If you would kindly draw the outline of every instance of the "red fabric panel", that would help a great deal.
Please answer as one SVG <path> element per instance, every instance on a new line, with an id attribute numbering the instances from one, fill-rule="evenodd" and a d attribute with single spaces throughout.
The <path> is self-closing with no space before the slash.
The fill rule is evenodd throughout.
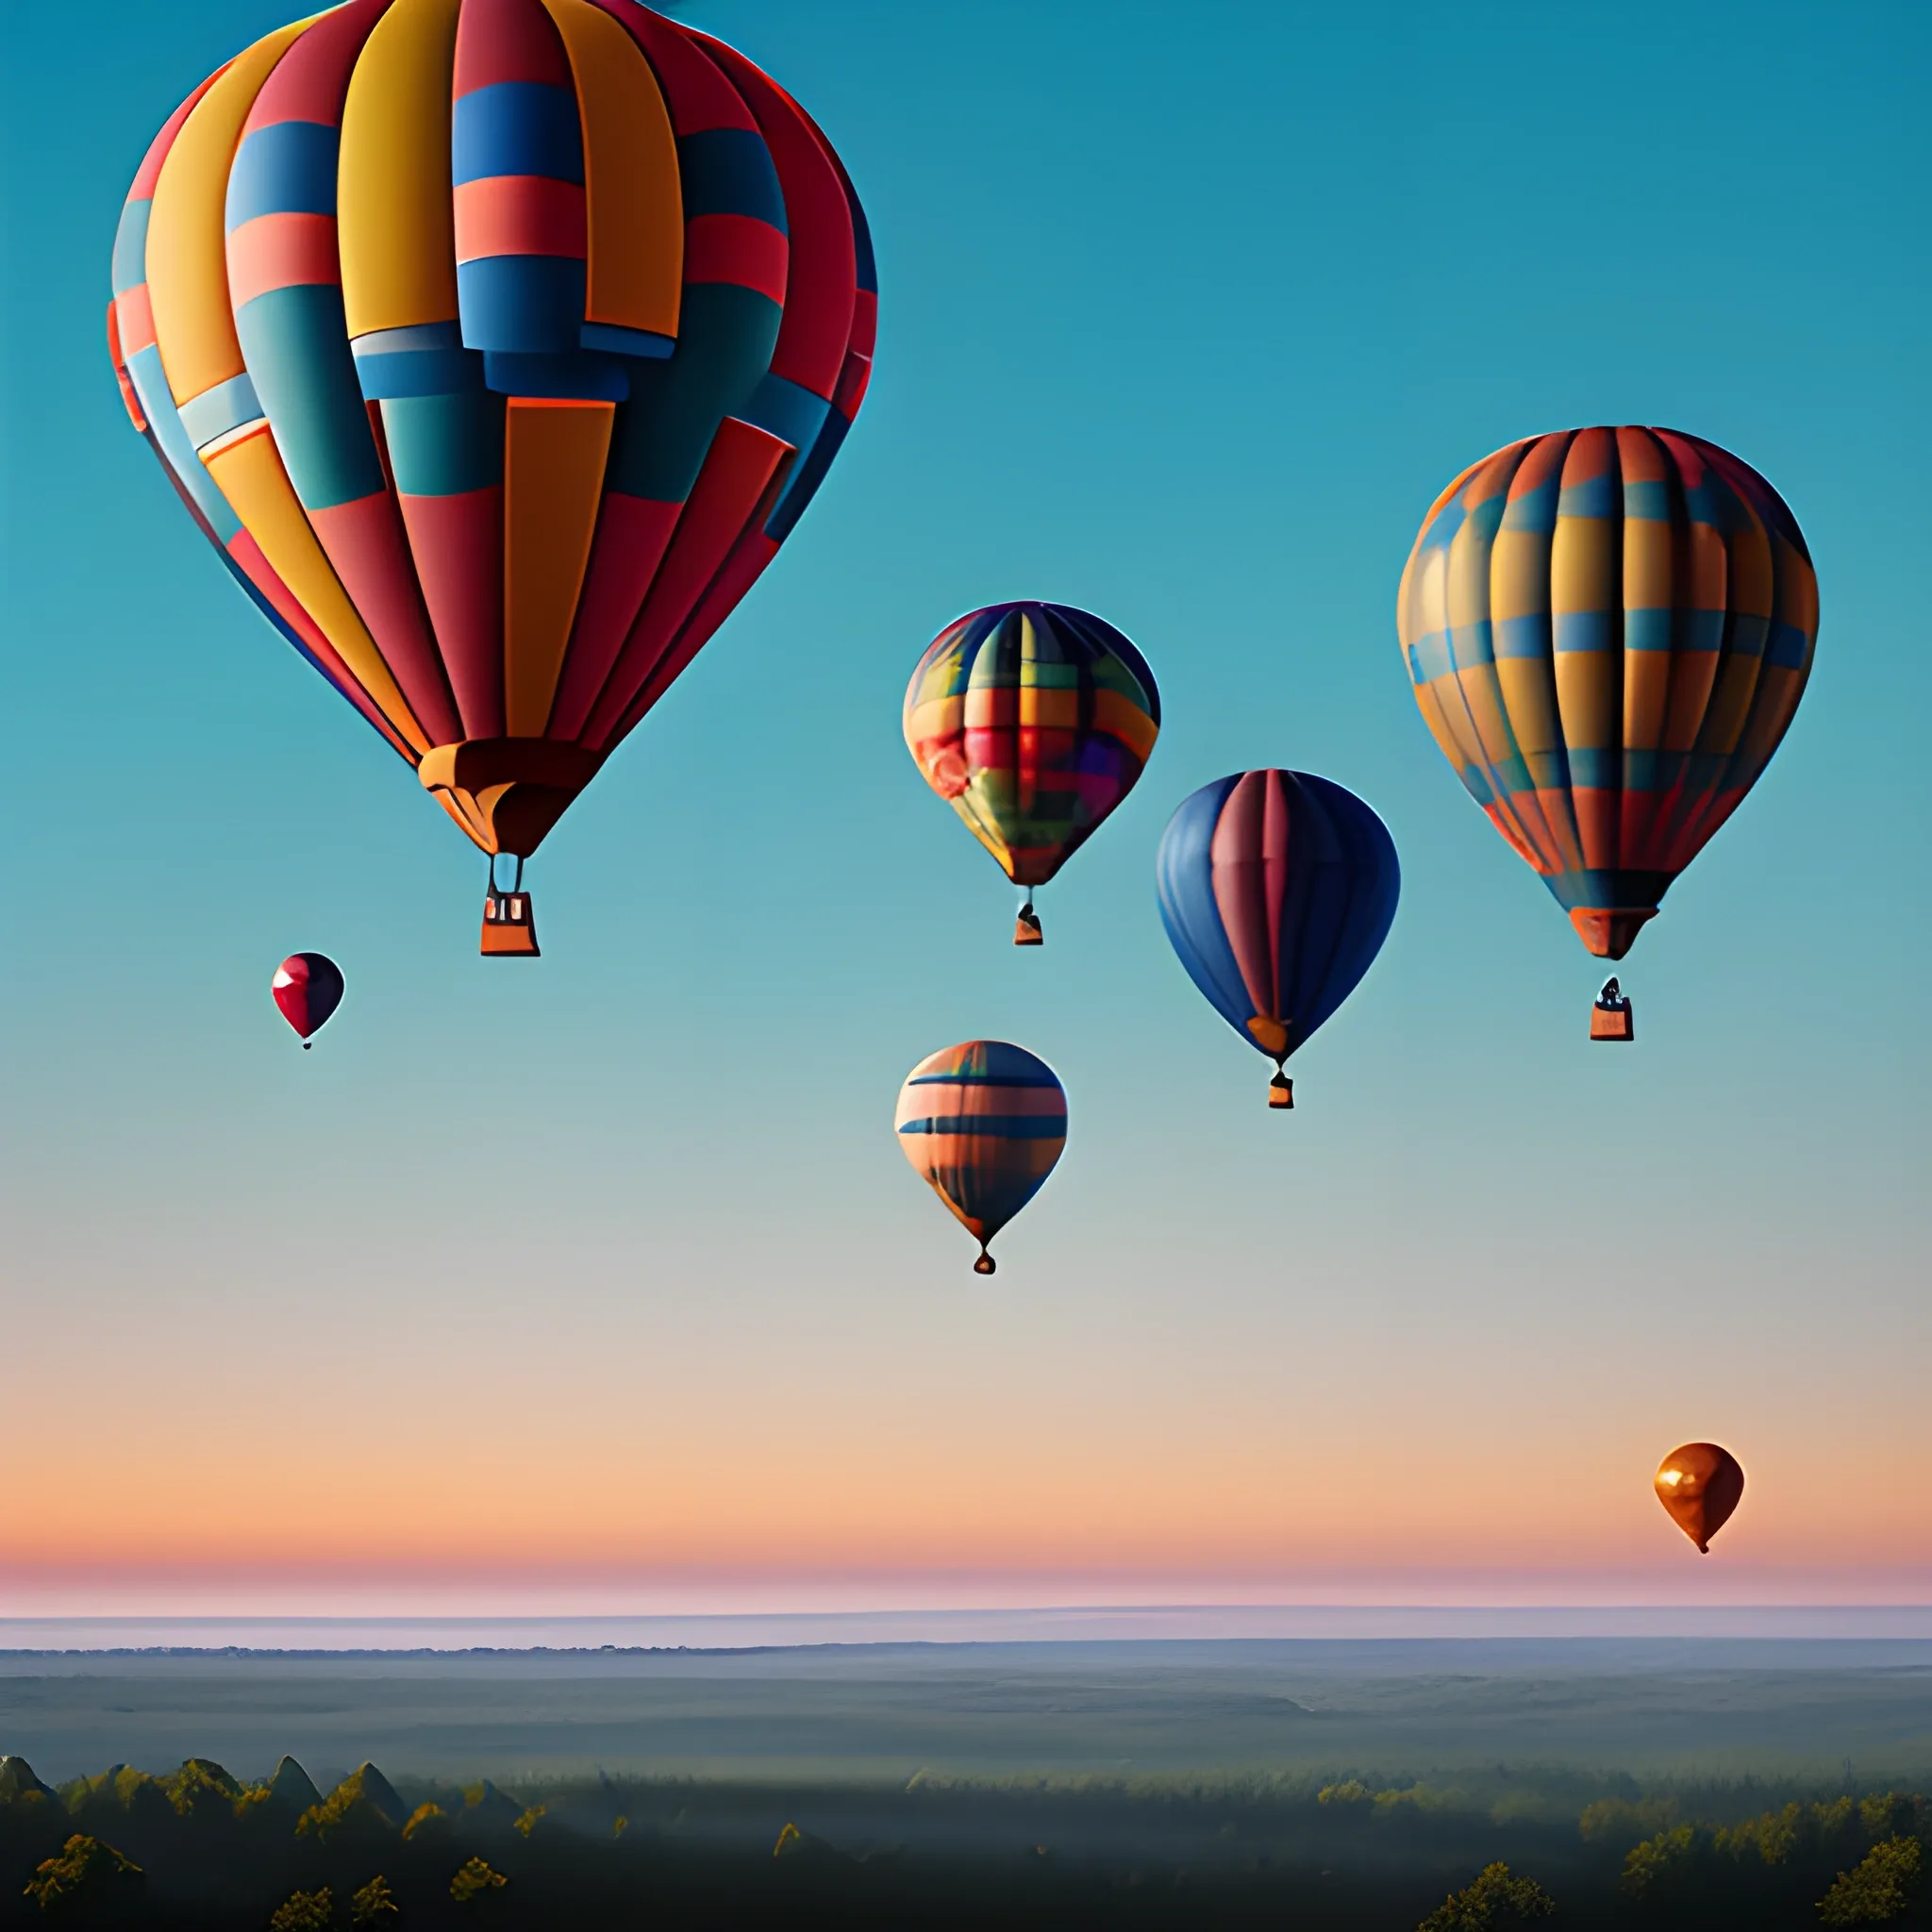
<path id="1" fill-rule="evenodd" d="M 420 595 L 402 526 L 392 501 L 385 492 L 307 513 L 321 544 L 415 714 L 434 743 L 456 742 L 464 733 Z"/>
<path id="2" fill-rule="evenodd" d="M 546 735 L 568 740 L 577 740 L 619 658 L 676 526 L 683 505 L 647 500 L 612 491 L 604 496 L 587 575 Z"/>
<path id="3" fill-rule="evenodd" d="M 351 4 L 321 18 L 290 48 L 262 86 L 244 125 L 243 136 L 266 125 L 300 120 L 332 126 L 340 125 L 350 75 L 369 34 L 391 0 L 353 0 Z"/>
<path id="4" fill-rule="evenodd" d="M 740 214 L 712 214 L 693 218 L 686 224 L 683 281 L 688 286 L 716 281 L 748 287 L 782 306 L 787 298 L 790 246 L 787 238 L 768 223 Z"/>
<path id="5" fill-rule="evenodd" d="M 543 256 L 585 259 L 587 256 L 586 192 L 582 185 L 541 176 L 496 175 L 457 185 L 454 190 L 455 257 L 459 263 L 495 256 Z"/>
<path id="6" fill-rule="evenodd" d="M 763 498 L 778 462 L 791 452 L 783 441 L 734 419 L 724 420 L 676 526 L 675 537 L 607 686 L 581 736 L 588 748 L 598 750 L 675 641 L 682 625 L 719 571 Z"/>
<path id="7" fill-rule="evenodd" d="M 773 373 L 829 400 L 841 375 L 851 336 L 856 296 L 857 258 L 852 219 L 844 186 L 808 121 L 777 86 L 744 58 L 722 42 L 693 32 L 691 36 L 721 67 L 753 111 L 777 168 L 784 195 L 791 250 L 784 316 L 772 364 Z"/>
<path id="8" fill-rule="evenodd" d="M 458 708 L 464 738 L 500 737 L 504 732 L 503 599 L 503 490 L 499 484 L 485 489 L 445 496 L 401 496 L 399 500 L 414 562 L 445 671 Z"/>
<path id="9" fill-rule="evenodd" d="M 540 0 L 463 0 L 458 22 L 452 92 L 458 97 L 488 86 L 507 82 L 541 82 L 575 90 L 572 73 L 558 34 Z"/>
<path id="10" fill-rule="evenodd" d="M 663 92 L 676 135 L 682 136 L 724 127 L 757 131 L 757 123 L 736 90 L 678 25 L 629 0 L 592 0 L 628 30 L 652 65 Z"/>

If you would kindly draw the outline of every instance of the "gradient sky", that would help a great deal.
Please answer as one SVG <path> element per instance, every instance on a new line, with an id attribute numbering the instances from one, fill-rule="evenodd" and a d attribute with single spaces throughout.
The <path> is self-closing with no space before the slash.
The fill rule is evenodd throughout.
<path id="1" fill-rule="evenodd" d="M 1285 7 L 1256 0 L 715 0 L 689 8 L 801 97 L 846 158 L 877 236 L 883 304 L 877 378 L 846 454 L 777 565 L 554 835 L 531 870 L 546 957 L 535 966 L 475 958 L 481 862 L 399 762 L 257 617 L 198 538 L 124 416 L 100 340 L 116 210 L 152 131 L 205 72 L 287 15 L 280 0 L 15 8 L 3 82 L 5 534 L 0 779 L 10 833 L 0 921 L 1 1610 L 485 1604 L 541 1608 L 1128 1601 L 1927 1601 L 1932 1595 L 1924 728 L 1929 10 L 1919 4 Z M 1618 420 L 1680 426 L 1737 450 L 1787 495 L 1818 562 L 1824 622 L 1811 688 L 1771 774 L 1671 897 L 1628 963 L 1641 1043 L 1610 1054 L 1583 1039 L 1599 966 L 1462 792 L 1417 716 L 1392 634 L 1395 582 L 1423 512 L 1461 466 L 1524 433 Z M 1014 952 L 1009 889 L 917 774 L 898 736 L 900 692 L 923 644 L 964 608 L 1028 594 L 1095 608 L 1139 641 L 1160 677 L 1167 724 L 1141 790 L 1042 900 L 1048 946 Z M 1269 762 L 1324 773 L 1373 801 L 1402 849 L 1405 899 L 1381 961 L 1296 1066 L 1297 1111 L 1264 1110 L 1266 1071 L 1191 990 L 1158 925 L 1152 851 L 1174 803 L 1213 776 Z M 893 1145 L 892 1096 L 916 1058 L 975 1034 L 1016 1039 L 1054 1063 L 1072 1096 L 1069 1153 L 980 1282 L 971 1248 Z M 1704 1562 L 1650 1497 L 1660 1454 L 1710 1435 L 1750 1469 L 1741 1513 Z M 345 1008 L 306 1056 L 268 1002 L 277 959 L 324 948 L 349 974 Z"/>

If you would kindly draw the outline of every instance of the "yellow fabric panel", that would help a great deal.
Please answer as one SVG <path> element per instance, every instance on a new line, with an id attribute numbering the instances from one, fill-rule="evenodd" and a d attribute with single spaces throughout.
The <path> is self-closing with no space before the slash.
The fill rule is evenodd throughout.
<path id="1" fill-rule="evenodd" d="M 286 475 L 266 423 L 260 430 L 206 458 L 206 467 L 267 559 L 370 696 L 419 757 L 429 748 L 429 739 L 409 709 L 375 642 L 352 605 L 320 546 Z"/>
<path id="2" fill-rule="evenodd" d="M 1490 591 L 1493 615 L 1497 623 L 1523 616 L 1545 614 L 1550 610 L 1551 540 L 1539 530 L 1506 529 L 1497 531 L 1491 556 Z"/>
<path id="3" fill-rule="evenodd" d="M 1819 626 L 1819 597 L 1816 575 L 1808 559 L 1781 537 L 1774 538 L 1778 590 L 1777 605 L 1783 620 L 1814 640 Z"/>
<path id="4" fill-rule="evenodd" d="M 614 404 L 509 399 L 507 411 L 505 481 L 505 728 L 508 737 L 541 737 L 545 732 L 594 534 L 614 417 Z"/>
<path id="5" fill-rule="evenodd" d="M 1769 534 L 1753 513 L 1746 527 L 1726 533 L 1729 569 L 1728 601 L 1731 610 L 1757 617 L 1769 617 L 1774 604 L 1773 552 Z"/>
<path id="6" fill-rule="evenodd" d="M 1769 758 L 1793 716 L 1805 684 L 1805 674 L 1790 668 L 1767 665 L 1760 671 L 1752 709 L 1738 750 L 1748 763 L 1757 763 Z"/>
<path id="7" fill-rule="evenodd" d="M 183 125 L 161 170 L 153 199 L 146 242 L 147 278 L 158 344 L 174 400 L 180 405 L 245 371 L 228 299 L 225 222 L 226 185 L 242 125 L 264 82 L 286 50 L 310 25 L 307 19 L 269 34 L 240 56 L 209 89 Z"/>
<path id="8" fill-rule="evenodd" d="M 1433 630 L 1446 629 L 1445 557 L 1439 547 L 1413 553 L 1405 570 L 1398 594 L 1398 634 L 1405 648 L 1411 648 Z"/>
<path id="9" fill-rule="evenodd" d="M 1626 750 L 1654 750 L 1661 744 L 1670 689 L 1672 663 L 1675 653 L 1663 651 L 1626 652 L 1624 658 L 1623 729 L 1622 742 Z"/>
<path id="10" fill-rule="evenodd" d="M 1754 698 L 1763 659 L 1731 653 L 1725 657 L 1708 705 L 1697 742 L 1697 750 L 1729 755 L 1737 749 Z"/>
<path id="11" fill-rule="evenodd" d="M 908 744 L 913 745 L 952 735 L 961 728 L 964 709 L 964 695 L 958 694 L 944 699 L 933 700 L 915 706 L 907 720 L 905 727 Z"/>
<path id="12" fill-rule="evenodd" d="M 1439 691 L 1438 683 L 1433 682 L 1414 688 L 1418 706 L 1426 725 L 1441 752 L 1458 771 L 1466 764 L 1475 761 L 1464 749 L 1445 706 L 1445 694 Z M 1463 707 L 1451 691 L 1446 696 L 1446 704 L 1454 707 L 1455 718 L 1461 719 Z"/>
<path id="13" fill-rule="evenodd" d="M 456 320 L 458 315 L 451 181 L 452 84 L 458 0 L 394 0 L 370 34 L 352 75 L 344 106 L 338 177 L 340 250 L 348 332 L 352 338 L 376 330 Z"/>
<path id="14" fill-rule="evenodd" d="M 1674 604 L 1674 585 L 1678 549 L 1672 525 L 1664 522 L 1631 519 L 1624 524 L 1622 604 L 1626 610 L 1670 609 Z"/>
<path id="15" fill-rule="evenodd" d="M 1726 608 L 1729 560 L 1722 533 L 1707 524 L 1692 524 L 1689 528 L 1690 545 L 1689 561 L 1690 591 L 1690 608 L 1701 610 L 1721 610 Z"/>
<path id="16" fill-rule="evenodd" d="M 1444 591 L 1448 627 L 1456 632 L 1489 620 L 1491 613 L 1491 547 L 1488 540 L 1473 520 L 1462 525 L 1449 543 Z"/>
<path id="17" fill-rule="evenodd" d="M 1720 655 L 1713 651 L 1675 651 L 1671 654 L 1670 687 L 1662 748 L 1674 752 L 1687 752 L 1694 748 L 1709 701 Z"/>
<path id="18" fill-rule="evenodd" d="M 1621 587 L 1617 578 L 1617 525 L 1607 519 L 1558 515 L 1551 545 L 1549 564 L 1550 608 L 1557 613 L 1590 613 L 1617 609 L 1621 600 Z"/>
<path id="19" fill-rule="evenodd" d="M 1548 662 L 1540 658 L 1511 658 L 1499 660 L 1495 668 L 1500 685 L 1503 707 L 1508 718 L 1519 750 L 1529 755 L 1551 753 L 1561 746 L 1556 689 Z"/>
<path id="20" fill-rule="evenodd" d="M 637 44 L 612 16 L 585 0 L 543 0 L 565 45 L 575 85 L 583 131 L 588 234 L 586 321 L 675 336 L 678 325 L 683 271 L 684 214 L 675 132 L 654 74 Z"/>
<path id="21" fill-rule="evenodd" d="M 1079 726 L 1080 695 L 1077 690 L 1045 688 L 1024 682 L 1018 691 L 1018 718 L 1021 725 L 1073 731 Z"/>
<path id="22" fill-rule="evenodd" d="M 1614 649 L 1598 651 L 1565 651 L 1555 654 L 1555 681 L 1565 743 L 1574 749 L 1610 748 L 1620 744 L 1623 704 L 1622 675 L 1624 653 Z"/>
<path id="23" fill-rule="evenodd" d="M 1102 689 L 1094 692 L 1093 724 L 1097 729 L 1109 733 L 1130 748 L 1143 763 L 1147 760 L 1158 737 L 1158 728 L 1149 715 L 1123 693 Z"/>
<path id="24" fill-rule="evenodd" d="M 1493 768 L 1511 757 L 1515 738 L 1504 710 L 1501 690 L 1493 664 L 1474 666 L 1459 675 L 1457 679 L 1473 729 L 1477 740 L 1481 762 Z"/>

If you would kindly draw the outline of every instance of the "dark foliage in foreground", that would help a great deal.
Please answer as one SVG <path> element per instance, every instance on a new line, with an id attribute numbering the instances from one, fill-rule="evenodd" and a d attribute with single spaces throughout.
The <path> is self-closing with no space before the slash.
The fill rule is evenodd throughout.
<path id="1" fill-rule="evenodd" d="M 1688 1788 L 1493 1769 L 1442 1786 L 1348 1777 L 1321 1786 L 1257 1776 L 1130 1782 L 914 1780 L 903 1787 L 590 1779 L 516 1787 L 394 1785 L 368 1764 L 325 1796 L 287 1759 L 269 1782 L 245 1787 L 212 1761 L 194 1758 L 162 1777 L 120 1766 L 52 1791 L 12 1757 L 0 1764 L 0 1925 L 198 1928 L 196 1932 L 329 1932 L 350 1927 L 572 1927 L 574 1932 L 758 1932 L 758 1928 L 1020 1928 L 1292 1927 L 1297 1932 L 1504 1932 L 1508 1926 L 1707 1928 L 1932 1925 L 1924 1848 L 1932 1836 L 1932 1803 L 1914 1794 L 1826 1795 L 1752 1784 Z"/>

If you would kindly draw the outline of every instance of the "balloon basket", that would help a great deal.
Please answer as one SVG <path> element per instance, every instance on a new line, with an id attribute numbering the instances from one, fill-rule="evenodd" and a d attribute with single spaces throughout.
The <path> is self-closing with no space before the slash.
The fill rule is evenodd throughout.
<path id="1" fill-rule="evenodd" d="M 1043 936 L 1039 915 L 1028 906 L 1022 909 L 1017 916 L 1013 943 L 1017 946 L 1038 946 L 1043 944 Z"/>
<path id="2" fill-rule="evenodd" d="M 982 1275 L 991 1275 L 996 1273 L 996 1263 L 989 1252 L 983 1250 L 973 1265 L 974 1273 Z"/>
<path id="3" fill-rule="evenodd" d="M 525 891 L 500 892 L 492 891 L 486 895 L 481 934 L 480 951 L 483 957 L 541 957 L 535 934 L 531 895 Z"/>
<path id="4" fill-rule="evenodd" d="M 1282 1073 L 1278 1072 L 1270 1082 L 1268 1104 L 1271 1109 L 1292 1110 L 1293 1104 L 1291 1080 Z"/>
<path id="5" fill-rule="evenodd" d="M 1597 999 L 1591 1012 L 1590 1040 L 1628 1042 L 1634 1041 L 1634 1013 L 1629 998 L 1616 995 Z"/>

